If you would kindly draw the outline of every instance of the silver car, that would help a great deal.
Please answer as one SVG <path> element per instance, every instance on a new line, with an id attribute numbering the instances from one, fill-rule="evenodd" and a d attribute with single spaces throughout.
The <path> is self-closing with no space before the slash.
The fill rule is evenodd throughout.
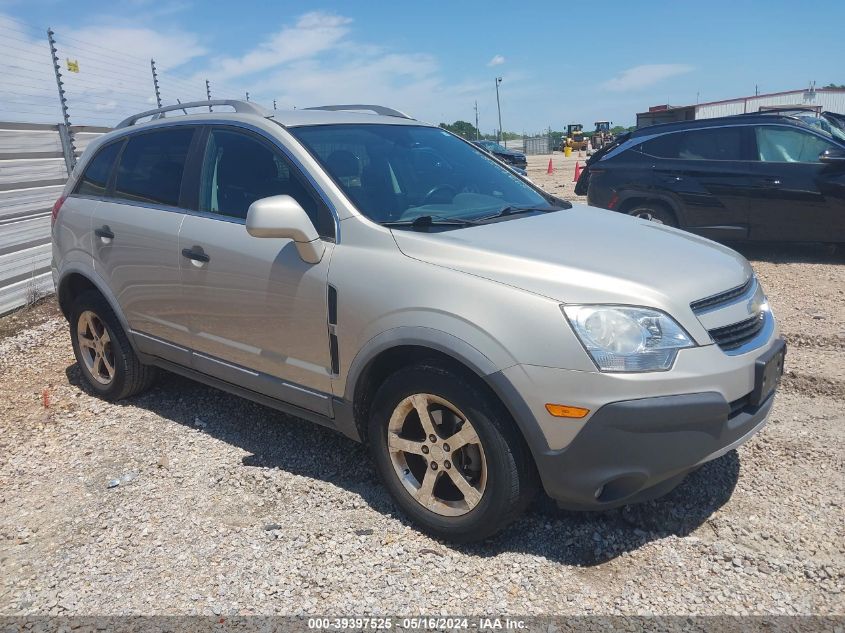
<path id="1" fill-rule="evenodd" d="M 660 496 L 676 486 L 688 472 L 742 444 L 765 424 L 782 371 L 785 349 L 762 289 L 746 260 L 728 248 L 678 230 L 557 199 L 471 144 L 437 127 L 380 106 L 351 105 L 268 113 L 249 102 L 219 101 L 177 105 L 133 116 L 89 146 L 53 210 L 53 276 L 81 372 L 91 390 L 109 401 L 133 396 L 152 385 L 157 369 L 175 372 L 331 428 L 369 445 L 376 468 L 399 507 L 427 532 L 454 541 L 483 540 L 520 515 L 540 486 L 564 508 L 603 509 Z M 166 116 L 171 111 L 201 107 L 205 114 Z"/>

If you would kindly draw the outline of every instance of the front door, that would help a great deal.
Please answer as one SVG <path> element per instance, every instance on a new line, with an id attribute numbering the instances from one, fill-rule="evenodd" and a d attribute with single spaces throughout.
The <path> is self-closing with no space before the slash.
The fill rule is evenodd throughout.
<path id="1" fill-rule="evenodd" d="M 747 146 L 747 137 L 742 126 L 708 128 L 665 134 L 643 143 L 642 152 L 658 158 L 653 165 L 652 180 L 656 192 L 667 192 L 681 203 L 683 217 L 679 219 L 685 229 L 717 239 L 744 238 L 747 234 L 747 215 L 754 173 Z"/>
<path id="2" fill-rule="evenodd" d="M 180 263 L 178 249 L 178 233 L 186 212 L 179 206 L 182 177 L 196 127 L 183 126 L 158 129 L 131 135 L 121 150 L 115 175 L 107 193 L 95 206 L 92 218 L 94 267 L 113 292 L 127 320 L 139 350 L 176 362 L 188 363 L 191 339 L 181 296 Z"/>
<path id="3" fill-rule="evenodd" d="M 755 128 L 756 151 L 758 160 L 755 164 L 756 169 L 757 195 L 749 211 L 751 238 L 761 240 L 821 241 L 845 241 L 845 172 L 840 165 L 822 163 L 817 159 L 824 150 L 841 149 L 833 143 L 810 131 L 783 125 L 765 125 Z"/>
<path id="4" fill-rule="evenodd" d="M 329 212 L 282 150 L 269 140 L 247 130 L 221 126 L 208 131 L 200 177 L 199 212 L 187 215 L 178 236 L 185 304 L 189 306 L 193 353 L 192 366 L 199 371 L 319 413 L 330 414 L 331 368 L 327 319 L 327 276 L 333 248 L 334 222 Z M 318 264 L 304 263 L 290 239 L 258 238 L 249 235 L 244 225 L 249 205 L 258 199 L 281 194 L 291 195 L 309 212 L 328 248 Z"/>

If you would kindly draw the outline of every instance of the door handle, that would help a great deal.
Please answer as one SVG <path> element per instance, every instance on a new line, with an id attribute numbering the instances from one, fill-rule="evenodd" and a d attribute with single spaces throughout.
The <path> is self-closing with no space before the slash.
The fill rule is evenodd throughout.
<path id="1" fill-rule="evenodd" d="M 103 227 L 95 229 L 94 233 L 98 237 L 109 240 L 114 239 L 115 235 L 107 226 L 103 226 Z"/>
<path id="2" fill-rule="evenodd" d="M 206 263 L 210 261 L 210 257 L 205 253 L 187 248 L 181 250 L 183 256 L 196 262 Z"/>
<path id="3" fill-rule="evenodd" d="M 763 178 L 762 177 L 761 182 L 767 185 L 776 186 L 782 185 L 781 184 L 781 180 L 777 178 Z"/>

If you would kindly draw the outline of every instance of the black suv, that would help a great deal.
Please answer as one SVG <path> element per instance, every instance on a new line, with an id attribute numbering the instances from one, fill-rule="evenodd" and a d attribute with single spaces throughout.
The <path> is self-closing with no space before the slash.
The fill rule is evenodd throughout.
<path id="1" fill-rule="evenodd" d="M 504 162 L 524 170 L 527 166 L 527 159 L 524 153 L 515 151 L 507 148 L 494 141 L 486 140 L 471 141 L 471 142 L 497 157 Z"/>
<path id="2" fill-rule="evenodd" d="M 588 197 L 588 204 L 679 227 L 717 240 L 776 240 L 845 242 L 845 131 L 836 124 L 824 125 L 827 121 L 807 122 L 806 117 L 760 113 L 650 126 L 624 135 L 590 157 L 574 192 Z"/>

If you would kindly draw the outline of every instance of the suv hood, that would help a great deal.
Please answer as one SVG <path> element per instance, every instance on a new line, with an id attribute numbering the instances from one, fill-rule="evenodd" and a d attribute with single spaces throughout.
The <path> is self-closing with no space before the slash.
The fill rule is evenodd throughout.
<path id="1" fill-rule="evenodd" d="M 691 313 L 689 303 L 744 284 L 753 272 L 745 259 L 733 250 L 692 234 L 651 222 L 583 205 L 574 205 L 571 209 L 438 233 L 424 233 L 402 230 L 392 231 L 399 248 L 408 257 L 503 283 L 565 303 L 619 303 L 662 309 L 679 318 Z"/>

